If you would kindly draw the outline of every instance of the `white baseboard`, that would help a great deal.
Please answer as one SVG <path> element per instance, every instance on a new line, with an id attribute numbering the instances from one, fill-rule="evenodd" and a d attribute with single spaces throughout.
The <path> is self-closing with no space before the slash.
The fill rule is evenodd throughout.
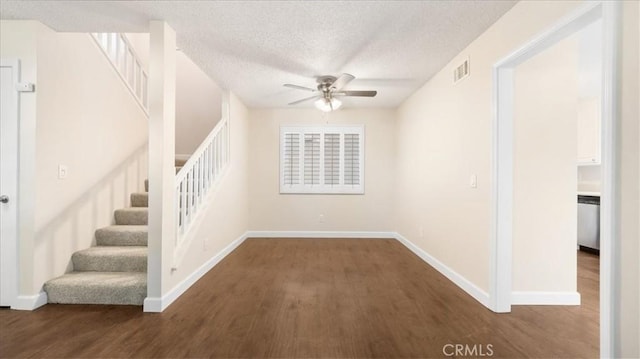
<path id="1" fill-rule="evenodd" d="M 380 239 L 385 238 L 392 239 L 396 238 L 396 232 L 359 231 L 248 231 L 245 235 L 249 238 L 378 238 Z"/>
<path id="2" fill-rule="evenodd" d="M 175 159 L 177 160 L 186 161 L 193 155 L 191 154 L 175 154 Z"/>
<path id="3" fill-rule="evenodd" d="M 396 237 L 395 238 L 415 254 L 428 264 L 434 268 L 475 299 L 487 308 L 490 308 L 489 294 L 478 287 L 467 279 L 426 252 L 417 246 L 399 233 L 395 233 Z"/>
<path id="4" fill-rule="evenodd" d="M 39 294 L 28 296 L 18 296 L 15 301 L 14 305 L 11 305 L 11 309 L 20 310 L 34 310 L 48 303 L 48 299 L 47 294 L 44 292 L 37 293 Z"/>
<path id="5" fill-rule="evenodd" d="M 247 234 L 245 233 L 233 241 L 226 247 L 206 262 L 169 291 L 169 292 L 160 298 L 156 297 L 148 297 L 145 299 L 143 308 L 144 312 L 162 312 L 180 296 L 185 292 L 196 282 L 230 253 L 247 239 Z"/>
<path id="6" fill-rule="evenodd" d="M 527 291 L 514 291 L 511 296 L 512 300 L 512 305 L 562 305 L 573 306 L 580 305 L 581 301 L 580 293 L 576 292 L 549 292 Z"/>

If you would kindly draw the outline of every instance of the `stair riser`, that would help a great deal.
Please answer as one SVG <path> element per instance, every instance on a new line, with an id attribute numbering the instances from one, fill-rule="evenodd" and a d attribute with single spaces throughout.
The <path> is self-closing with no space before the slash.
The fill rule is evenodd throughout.
<path id="1" fill-rule="evenodd" d="M 146 193 L 133 193 L 130 198 L 131 200 L 131 206 L 134 207 L 148 207 L 148 194 Z"/>
<path id="2" fill-rule="evenodd" d="M 147 246 L 148 240 L 148 232 L 113 232 L 106 230 L 96 230 L 96 242 L 97 246 Z"/>
<path id="3" fill-rule="evenodd" d="M 124 284 L 122 280 L 116 280 L 98 281 L 91 283 L 72 283 L 55 279 L 47 282 L 44 286 L 49 303 L 74 304 L 105 304 L 128 305 L 142 305 L 147 294 L 146 278 L 141 280 L 125 280 Z"/>
<path id="4" fill-rule="evenodd" d="M 147 260 L 146 256 L 96 256 L 86 255 L 80 252 L 78 252 L 73 254 L 72 259 L 73 266 L 75 271 L 117 272 L 146 272 L 147 268 Z"/>
<path id="5" fill-rule="evenodd" d="M 123 295 L 119 295 L 115 292 L 111 290 L 106 290 L 89 295 L 83 292 L 83 290 L 79 288 L 71 288 L 64 291 L 64 293 L 54 290 L 47 290 L 48 303 L 59 304 L 90 304 L 113 305 L 133 305 L 142 306 L 146 297 L 147 293 L 146 287 L 131 293 L 132 292 L 123 293 Z"/>
<path id="6" fill-rule="evenodd" d="M 148 225 L 148 211 L 135 211 L 119 210 L 115 210 L 115 221 L 117 225 Z"/>

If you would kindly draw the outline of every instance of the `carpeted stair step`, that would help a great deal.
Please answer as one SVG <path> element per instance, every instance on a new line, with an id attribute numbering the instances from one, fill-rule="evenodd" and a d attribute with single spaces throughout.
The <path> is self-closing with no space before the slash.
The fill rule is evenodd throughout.
<path id="1" fill-rule="evenodd" d="M 189 159 L 175 159 L 174 164 L 177 167 L 181 167 L 185 165 L 188 160 Z"/>
<path id="2" fill-rule="evenodd" d="M 108 304 L 131 305 L 142 305 L 147 295 L 147 274 L 142 272 L 72 272 L 48 281 L 44 286 L 44 290 L 46 291 L 49 303 L 76 304 Z"/>
<path id="3" fill-rule="evenodd" d="M 72 260 L 74 271 L 116 272 L 146 272 L 147 268 L 147 247 L 135 246 L 106 246 L 104 247 L 93 247 L 76 252 L 72 256 Z"/>
<path id="4" fill-rule="evenodd" d="M 145 225 L 113 225 L 96 230 L 95 234 L 97 246 L 146 246 L 148 238 L 148 227 Z"/>
<path id="5" fill-rule="evenodd" d="M 149 190 L 149 183 L 148 179 L 145 179 L 144 183 L 145 191 L 146 192 L 150 191 Z"/>
<path id="6" fill-rule="evenodd" d="M 115 225 L 148 225 L 148 208 L 144 207 L 129 207 L 131 208 L 117 209 L 114 214 L 115 218 Z"/>
<path id="7" fill-rule="evenodd" d="M 148 193 L 146 192 L 144 193 L 132 193 L 130 197 L 132 207 L 148 207 Z"/>

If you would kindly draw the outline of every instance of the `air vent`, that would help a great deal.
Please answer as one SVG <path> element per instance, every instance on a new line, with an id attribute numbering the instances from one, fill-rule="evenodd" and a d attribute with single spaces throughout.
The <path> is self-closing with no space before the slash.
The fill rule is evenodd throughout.
<path id="1" fill-rule="evenodd" d="M 464 62 L 454 69 L 454 84 L 469 76 L 470 72 L 469 59 L 468 57 Z"/>

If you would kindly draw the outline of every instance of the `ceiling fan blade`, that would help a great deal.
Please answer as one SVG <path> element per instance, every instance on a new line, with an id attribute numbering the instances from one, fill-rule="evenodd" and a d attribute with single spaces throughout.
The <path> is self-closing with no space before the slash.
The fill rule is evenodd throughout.
<path id="1" fill-rule="evenodd" d="M 299 100 L 290 103 L 287 105 L 294 105 L 307 101 L 314 99 L 318 99 L 323 97 L 320 95 L 315 95 L 313 96 Z"/>
<path id="2" fill-rule="evenodd" d="M 333 92 L 332 95 L 337 96 L 349 96 L 368 97 L 374 97 L 377 95 L 377 91 L 339 91 L 337 92 Z"/>
<path id="3" fill-rule="evenodd" d="M 283 86 L 291 88 L 296 89 L 313 92 L 315 92 L 318 90 L 310 88 L 297 85 L 291 84 L 284 84 Z"/>
<path id="4" fill-rule="evenodd" d="M 354 76 L 346 73 L 345 73 L 340 76 L 331 84 L 330 88 L 334 90 L 339 90 L 355 78 Z"/>

